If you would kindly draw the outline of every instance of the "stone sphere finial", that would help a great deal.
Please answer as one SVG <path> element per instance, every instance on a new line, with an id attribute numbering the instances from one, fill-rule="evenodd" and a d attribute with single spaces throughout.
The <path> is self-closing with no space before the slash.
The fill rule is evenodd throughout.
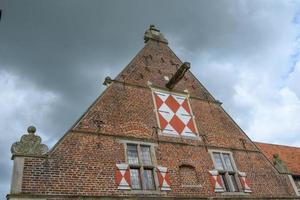
<path id="1" fill-rule="evenodd" d="M 36 132 L 36 128 L 33 126 L 29 126 L 27 130 L 28 133 L 30 134 L 34 134 Z"/>

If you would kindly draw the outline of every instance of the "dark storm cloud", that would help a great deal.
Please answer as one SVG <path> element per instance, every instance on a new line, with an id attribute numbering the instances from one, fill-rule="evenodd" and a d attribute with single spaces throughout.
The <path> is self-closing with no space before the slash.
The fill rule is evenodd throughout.
<path id="1" fill-rule="evenodd" d="M 1 135 L 1 152 L 5 152 L 0 159 L 1 167 L 6 170 L 0 170 L 1 184 L 7 186 L 0 192 L 7 193 L 9 180 L 10 144 L 16 141 L 31 123 L 37 125 L 38 131 L 51 146 L 79 117 L 104 88 L 102 83 L 106 75 L 113 77 L 124 67 L 143 46 L 143 35 L 146 28 L 153 23 L 164 33 L 171 46 L 181 59 L 192 62 L 192 70 L 216 96 L 229 105 L 227 108 L 234 114 L 240 113 L 241 123 L 246 126 L 259 101 L 251 96 L 245 96 L 244 91 L 250 93 L 247 89 L 252 86 L 258 73 L 263 81 L 264 72 L 276 78 L 287 70 L 276 66 L 282 61 L 274 59 L 289 53 L 296 31 L 291 23 L 295 10 L 300 7 L 292 1 L 267 1 L 191 0 L 187 1 L 171 0 L 167 1 L 115 0 L 104 1 L 94 0 L 83 1 L 75 0 L 3 0 L 0 5 L 2 12 L 2 18 L 0 22 L 0 81 L 6 88 L 1 88 L 0 97 L 7 97 L 6 105 L 0 105 L 0 110 L 5 113 L 1 118 L 0 123 L 7 131 Z M 263 93 L 254 93 L 255 96 L 262 96 L 271 89 L 262 83 L 257 90 Z M 247 99 L 246 103 L 237 103 L 236 99 L 243 99 Z M 269 81 L 276 85 L 282 85 L 282 82 Z M 252 108 L 251 112 L 245 111 Z M 270 71 L 263 71 L 270 68 Z"/>
<path id="2" fill-rule="evenodd" d="M 165 34 L 180 38 L 182 44 L 190 50 L 198 50 L 208 52 L 219 52 L 219 59 L 224 59 L 225 55 L 230 54 L 237 58 L 240 53 L 250 51 L 267 43 L 263 31 L 270 31 L 271 24 L 259 23 L 251 18 L 251 12 L 256 11 L 255 3 L 240 3 L 225 1 L 192 1 L 185 3 L 178 1 L 84 1 L 30 1 L 5 1 L 4 10 L 0 36 L 1 64 L 10 70 L 33 81 L 38 85 L 58 92 L 68 98 L 79 99 L 86 98 L 100 88 L 95 86 L 100 83 L 106 75 L 101 72 L 106 68 L 108 73 L 114 74 L 122 68 L 143 45 L 142 38 L 145 28 L 151 23 L 158 24 Z M 272 34 L 267 39 L 272 40 Z M 263 25 L 267 28 L 258 28 Z"/>
<path id="3" fill-rule="evenodd" d="M 194 1 L 189 4 L 171 1 L 98 1 L 44 1 L 5 1 L 3 19 L 1 24 L 0 41 L 1 45 L 0 52 L 1 68 L 27 78 L 41 88 L 53 91 L 62 95 L 62 99 L 54 108 L 53 117 L 49 121 L 55 134 L 61 135 L 61 129 L 66 130 L 66 124 L 72 123 L 94 98 L 98 95 L 102 88 L 101 83 L 106 75 L 114 75 L 123 68 L 143 45 L 143 32 L 151 22 L 158 25 L 166 35 L 172 35 L 173 33 L 187 43 L 189 48 L 201 48 L 206 49 L 211 43 L 214 34 L 206 34 L 210 32 L 220 33 L 221 28 L 227 25 L 225 18 L 230 7 L 229 3 L 221 0 L 217 4 L 209 1 Z M 62 118 L 66 121 L 57 121 L 57 118 Z M 51 120 L 54 120 L 52 125 Z"/>

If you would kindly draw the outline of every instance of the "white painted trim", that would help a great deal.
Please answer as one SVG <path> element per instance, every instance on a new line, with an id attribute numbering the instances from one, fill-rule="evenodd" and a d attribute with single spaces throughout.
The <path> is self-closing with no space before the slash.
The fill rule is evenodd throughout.
<path id="1" fill-rule="evenodd" d="M 118 139 L 118 142 L 122 144 L 135 144 L 139 145 L 137 144 L 144 145 L 153 146 L 157 146 L 157 144 L 155 143 L 146 142 L 140 141 L 128 140 Z"/>
<path id="2" fill-rule="evenodd" d="M 296 196 L 300 196 L 300 194 L 296 185 L 292 176 L 290 175 L 288 175 L 290 181 L 292 185 L 295 192 Z"/>
<path id="3" fill-rule="evenodd" d="M 12 175 L 11 188 L 10 193 L 13 194 L 17 194 L 22 192 L 22 182 L 23 176 L 24 162 L 25 158 L 23 157 L 14 157 L 13 164 L 13 171 Z"/>

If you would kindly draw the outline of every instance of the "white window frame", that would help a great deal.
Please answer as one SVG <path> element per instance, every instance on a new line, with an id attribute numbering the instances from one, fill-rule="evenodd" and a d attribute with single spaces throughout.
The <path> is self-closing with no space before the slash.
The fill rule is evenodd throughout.
<path id="1" fill-rule="evenodd" d="M 294 179 L 294 176 L 290 175 L 288 175 L 290 181 L 296 194 L 296 196 L 300 196 L 300 187 L 299 189 L 297 185 L 296 184 L 296 183 Z"/>
<path id="2" fill-rule="evenodd" d="M 139 168 L 139 173 L 141 185 L 141 189 L 132 189 L 132 191 L 139 192 L 160 192 L 159 183 L 157 175 L 157 162 L 155 154 L 155 146 L 157 146 L 157 144 L 150 143 L 144 142 L 135 141 L 125 140 L 121 140 L 118 142 L 123 143 L 124 147 L 125 159 L 126 163 L 128 164 L 130 169 L 135 169 Z M 131 145 L 129 144 L 136 145 L 137 145 L 137 149 L 138 153 L 139 164 L 129 164 L 128 160 L 127 151 L 127 145 Z M 146 189 L 145 190 L 146 186 L 145 181 L 143 176 L 144 174 L 144 170 L 145 168 L 152 169 L 154 185 L 154 190 Z M 143 165 L 141 155 L 141 146 L 148 146 L 150 149 L 150 153 L 151 157 L 152 165 Z"/>
<path id="3" fill-rule="evenodd" d="M 229 188 L 229 192 L 228 189 L 227 191 L 225 185 L 222 185 L 222 188 L 223 186 L 225 192 L 223 193 L 241 193 L 243 190 L 240 181 L 239 182 L 238 171 L 235 162 L 233 158 L 233 155 L 231 151 L 220 150 L 212 149 L 211 149 L 207 151 L 210 153 L 215 169 L 216 170 L 218 171 L 220 176 L 222 175 L 220 174 L 225 174 L 225 178 Z M 216 169 L 216 162 L 214 158 L 213 153 L 220 153 L 222 162 L 222 163 L 225 167 L 225 162 L 222 154 L 229 154 L 230 161 L 233 168 L 233 171 L 229 171 L 225 170 Z M 232 180 L 231 182 L 229 174 L 231 174 L 234 173 L 234 176 L 238 191 L 233 191 L 234 186 L 233 185 Z"/>

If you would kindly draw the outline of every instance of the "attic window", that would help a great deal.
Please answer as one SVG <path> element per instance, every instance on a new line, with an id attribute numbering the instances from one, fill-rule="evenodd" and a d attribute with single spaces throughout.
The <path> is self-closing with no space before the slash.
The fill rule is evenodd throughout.
<path id="1" fill-rule="evenodd" d="M 170 93 L 159 91 L 153 91 L 156 108 L 158 122 L 162 134 L 167 134 L 177 136 L 184 136 L 195 137 L 197 136 L 197 132 L 194 120 L 194 116 L 193 116 L 188 97 L 187 95 L 178 94 Z"/>

